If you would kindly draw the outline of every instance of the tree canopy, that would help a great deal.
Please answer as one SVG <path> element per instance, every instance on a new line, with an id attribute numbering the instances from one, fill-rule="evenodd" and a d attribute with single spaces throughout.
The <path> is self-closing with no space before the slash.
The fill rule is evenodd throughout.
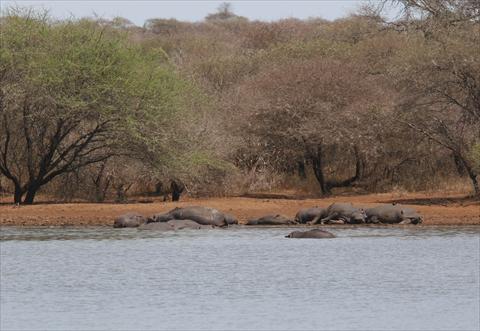
<path id="1" fill-rule="evenodd" d="M 170 148 L 167 139 L 172 136 L 171 122 L 177 121 L 186 105 L 184 95 L 188 85 L 178 77 L 172 67 L 164 61 L 160 49 L 146 51 L 139 46 L 129 42 L 126 35 L 87 20 L 52 22 L 48 16 L 30 11 L 26 13 L 10 13 L 2 18 L 1 26 L 0 81 L 1 88 L 0 97 L 1 107 L 0 172 L 14 183 L 15 191 L 15 202 L 19 203 L 26 192 L 24 203 L 32 203 L 38 189 L 58 176 L 121 154 L 134 154 L 141 147 L 166 153 L 178 146 Z"/>
<path id="2" fill-rule="evenodd" d="M 102 19 L 54 20 L 44 13 L 28 10 L 6 10 L 0 20 L 2 47 L 0 53 L 0 186 L 13 192 L 15 202 L 31 203 L 39 190 L 63 196 L 85 197 L 98 201 L 117 195 L 118 201 L 129 192 L 148 194 L 172 178 L 184 181 L 192 194 L 229 194 L 251 189 L 271 189 L 289 185 L 328 195 L 339 189 L 382 191 L 397 188 L 412 190 L 446 187 L 460 183 L 479 195 L 480 151 L 480 8 L 476 0 L 394 0 L 374 3 L 349 16 L 333 21 L 316 18 L 302 20 L 290 18 L 271 22 L 252 21 L 236 15 L 231 5 L 225 3 L 202 21 L 193 23 L 152 17 L 140 28 L 124 18 Z M 394 19 L 387 19 L 382 10 L 389 4 L 395 4 L 400 14 Z"/>

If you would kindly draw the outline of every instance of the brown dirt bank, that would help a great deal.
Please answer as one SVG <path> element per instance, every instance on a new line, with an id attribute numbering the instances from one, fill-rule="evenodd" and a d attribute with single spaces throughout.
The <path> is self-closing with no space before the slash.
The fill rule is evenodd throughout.
<path id="1" fill-rule="evenodd" d="M 369 207 L 381 203 L 388 203 L 393 201 L 414 207 L 424 216 L 424 225 L 480 225 L 480 201 L 466 198 L 461 195 L 433 194 L 395 194 L 390 193 L 348 196 L 338 196 L 319 199 L 308 198 L 294 199 L 280 194 L 281 200 L 272 195 L 267 198 L 238 197 L 220 198 L 196 199 L 188 198 L 178 203 L 156 200 L 151 203 L 131 203 L 121 204 L 105 203 L 101 204 L 87 203 L 41 203 L 29 206 L 15 206 L 5 203 L 0 205 L 0 225 L 5 226 L 73 226 L 98 225 L 111 226 L 115 217 L 124 213 L 134 211 L 147 215 L 167 211 L 177 206 L 197 205 L 213 207 L 237 216 L 241 222 L 253 217 L 276 213 L 283 214 L 292 218 L 299 209 L 305 207 L 320 206 L 324 207 L 334 202 L 351 202 L 359 206 Z"/>

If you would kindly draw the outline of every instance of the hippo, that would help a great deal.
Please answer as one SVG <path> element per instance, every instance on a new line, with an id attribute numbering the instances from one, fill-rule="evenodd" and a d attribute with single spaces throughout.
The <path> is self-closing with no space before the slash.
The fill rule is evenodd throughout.
<path id="1" fill-rule="evenodd" d="M 318 229 L 311 229 L 313 230 L 305 231 L 294 231 L 285 237 L 288 238 L 310 238 L 314 239 L 331 238 L 335 238 L 335 235 L 327 231 L 322 230 Z"/>
<path id="2" fill-rule="evenodd" d="M 225 218 L 225 221 L 227 225 L 231 225 L 238 224 L 238 219 L 234 216 L 230 214 L 224 214 Z"/>
<path id="3" fill-rule="evenodd" d="M 269 215 L 256 219 L 252 219 L 247 221 L 246 225 L 283 225 L 296 224 L 298 223 L 293 220 L 287 218 L 287 217 L 280 215 L 276 214 L 278 215 Z"/>
<path id="4" fill-rule="evenodd" d="M 139 227 L 139 230 L 145 230 L 168 231 L 174 231 L 188 229 L 209 229 L 213 227 L 210 225 L 202 225 L 194 221 L 190 220 L 171 220 L 166 222 L 153 222 L 144 224 Z"/>
<path id="5" fill-rule="evenodd" d="M 319 217 L 320 219 L 326 216 L 326 208 L 314 207 L 312 208 L 304 208 L 299 210 L 295 217 L 295 221 L 302 224 L 305 224 L 312 221 L 314 218 Z"/>
<path id="6" fill-rule="evenodd" d="M 317 217 L 308 224 L 328 223 L 331 221 L 342 221 L 348 224 L 357 224 L 366 222 L 366 215 L 364 210 L 355 207 L 350 203 L 334 203 L 327 208 L 326 214 L 323 218 Z M 342 223 L 340 222 L 331 222 L 334 223 Z"/>
<path id="7" fill-rule="evenodd" d="M 155 214 L 151 216 L 147 219 L 147 223 L 160 222 L 166 222 L 174 219 L 172 215 L 168 213 L 158 213 L 160 214 Z"/>
<path id="8" fill-rule="evenodd" d="M 395 205 L 391 204 L 392 205 L 383 205 L 372 208 L 366 209 L 367 221 L 369 223 L 385 223 L 392 224 L 396 223 L 403 224 L 418 224 L 422 222 L 422 218 L 414 209 L 406 207 L 396 204 Z"/>
<path id="9" fill-rule="evenodd" d="M 191 206 L 180 208 L 178 207 L 173 209 L 166 213 L 154 215 L 148 219 L 148 223 L 157 222 L 167 222 L 171 220 L 191 220 L 199 224 L 203 225 L 226 226 L 230 222 L 233 224 L 237 220 L 231 215 L 226 216 L 222 213 L 216 209 L 207 207 L 197 206 Z"/>
<path id="10" fill-rule="evenodd" d="M 137 227 L 147 222 L 147 220 L 143 215 L 136 213 L 127 213 L 116 218 L 114 221 L 113 227 L 116 228 Z"/>
<path id="11" fill-rule="evenodd" d="M 167 224 L 171 224 L 174 228 L 175 230 L 192 229 L 211 229 L 215 226 L 211 225 L 203 225 L 196 222 L 195 221 L 186 219 L 187 220 L 171 220 L 167 222 Z"/>
<path id="12" fill-rule="evenodd" d="M 138 227 L 139 230 L 146 230 L 165 231 L 172 231 L 174 230 L 174 226 L 173 225 L 168 223 L 169 222 L 150 222 L 152 223 L 147 223 L 143 224 Z"/>

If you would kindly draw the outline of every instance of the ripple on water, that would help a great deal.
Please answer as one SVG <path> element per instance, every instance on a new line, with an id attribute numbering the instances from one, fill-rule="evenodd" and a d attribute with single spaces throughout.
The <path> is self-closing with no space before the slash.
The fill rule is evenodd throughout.
<path id="1" fill-rule="evenodd" d="M 338 237 L 326 240 L 290 239 L 283 238 L 289 232 L 306 227 L 279 228 L 237 227 L 224 229 L 161 233 L 131 229 L 116 229 L 104 227 L 76 228 L 2 228 L 0 252 L 0 302 L 1 306 L 0 329 L 296 329 L 479 329 L 479 299 L 480 227 L 326 227 Z"/>

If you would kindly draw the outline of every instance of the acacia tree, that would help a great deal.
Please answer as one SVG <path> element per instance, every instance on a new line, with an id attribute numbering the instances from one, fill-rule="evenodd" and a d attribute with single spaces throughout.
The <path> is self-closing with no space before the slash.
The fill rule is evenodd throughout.
<path id="1" fill-rule="evenodd" d="M 401 4 L 405 13 L 402 20 L 389 25 L 396 30 L 407 31 L 405 42 L 388 67 L 388 73 L 401 92 L 400 97 L 397 101 L 399 112 L 398 119 L 410 128 L 426 137 L 451 153 L 459 170 L 468 174 L 476 195 L 480 195 L 480 186 L 478 180 L 479 173 L 475 166 L 475 147 L 480 141 L 480 3 L 476 1 L 441 0 L 435 1 L 413 0 L 394 1 Z"/>
<path id="2" fill-rule="evenodd" d="M 154 142 L 160 140 L 159 129 L 167 127 L 168 119 L 181 108 L 181 89 L 183 85 L 170 68 L 154 50 L 146 52 L 139 47 L 128 43 L 126 36 L 117 31 L 102 27 L 89 20 L 53 22 L 46 15 L 33 12 L 9 11 L 2 17 L 0 36 L 2 43 L 0 55 L 0 171 L 14 185 L 14 203 L 31 204 L 40 188 L 58 176 L 98 162 L 104 161 L 112 156 L 127 153 L 134 143 L 143 144 L 149 139 Z M 141 125 L 147 122 L 151 127 Z"/>
<path id="3" fill-rule="evenodd" d="M 364 163 L 360 150 L 362 145 L 368 142 L 368 127 L 365 118 L 378 94 L 375 90 L 376 83 L 367 77 L 355 66 L 342 61 L 319 57 L 271 67 L 243 85 L 241 100 L 246 100 L 238 107 L 245 107 L 241 113 L 247 114 L 245 126 L 240 128 L 255 136 L 270 162 L 285 166 L 290 163 L 296 165 L 299 159 L 306 157 L 310 162 L 313 171 L 323 194 L 330 194 L 332 188 L 350 186 L 361 177 Z M 348 161 L 346 167 L 339 167 L 343 159 Z M 348 163 L 355 165 L 353 173 L 347 174 L 352 168 Z M 342 179 L 337 179 L 343 174 L 349 177 Z M 337 178 L 331 178 L 334 172 Z M 340 169 L 347 171 L 334 171 Z"/>
<path id="4" fill-rule="evenodd" d="M 227 20 L 232 18 L 237 17 L 233 12 L 231 3 L 224 2 L 219 5 L 216 13 L 208 14 L 206 18 L 206 20 Z"/>

